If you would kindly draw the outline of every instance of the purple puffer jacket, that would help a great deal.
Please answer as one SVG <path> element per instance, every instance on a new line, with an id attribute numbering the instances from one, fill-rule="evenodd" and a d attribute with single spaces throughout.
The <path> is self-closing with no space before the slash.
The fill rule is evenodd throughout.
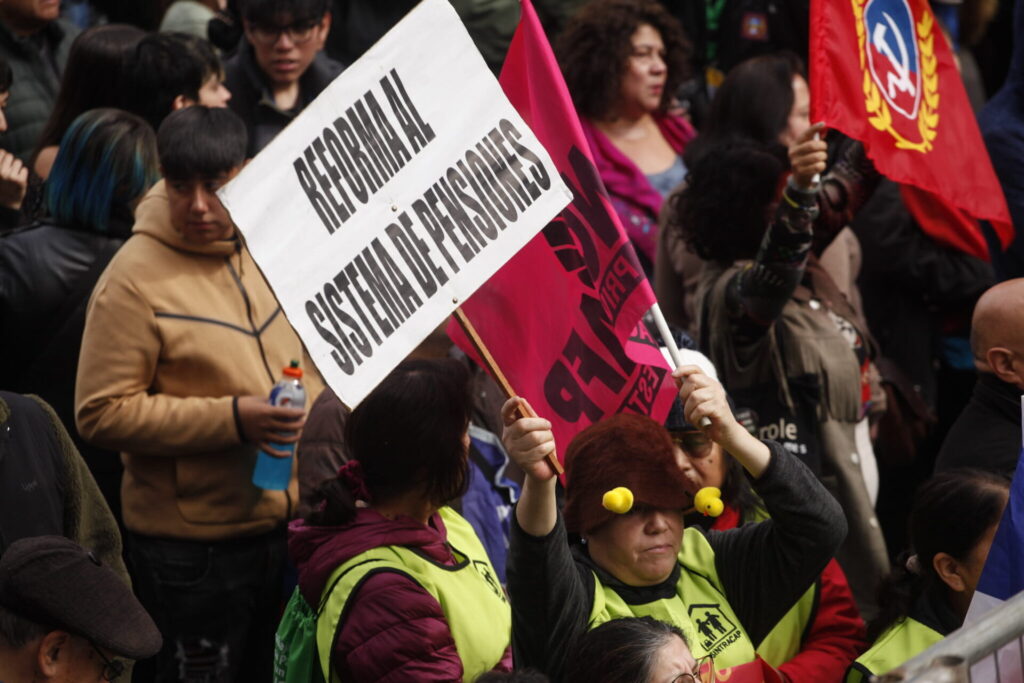
<path id="1" fill-rule="evenodd" d="M 463 679 L 462 665 L 445 616 L 438 602 L 415 582 L 398 574 L 384 572 L 367 579 L 351 597 L 345 621 L 335 642 L 332 659 L 341 679 L 365 682 L 459 681 Z M 388 545 L 400 545 L 415 549 L 435 561 L 450 565 L 456 563 L 446 542 L 446 529 L 439 515 L 434 514 L 428 526 L 406 517 L 389 519 L 370 509 L 360 509 L 355 520 L 344 527 L 307 525 L 300 519 L 289 526 L 289 553 L 299 572 L 299 589 L 309 604 L 316 605 L 331 574 L 345 561 L 372 548 Z M 510 648 L 495 670 L 509 671 L 513 668 Z"/>

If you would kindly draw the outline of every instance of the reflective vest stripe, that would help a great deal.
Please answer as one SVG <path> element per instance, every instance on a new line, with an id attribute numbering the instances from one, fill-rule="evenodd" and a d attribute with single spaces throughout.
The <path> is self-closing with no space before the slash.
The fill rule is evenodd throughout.
<path id="1" fill-rule="evenodd" d="M 402 574 L 419 585 L 437 600 L 445 616 L 462 663 L 464 679 L 471 680 L 492 669 L 501 661 L 510 642 L 511 612 L 507 599 L 483 547 L 469 523 L 450 508 L 440 510 L 447 532 L 448 543 L 459 564 L 451 566 L 440 565 L 405 547 L 387 546 L 371 549 L 350 559 L 332 573 L 322 600 L 324 605 L 317 623 L 317 645 L 325 680 L 341 681 L 331 662 L 335 637 L 344 623 L 348 599 L 370 576 L 386 571 Z"/>
<path id="2" fill-rule="evenodd" d="M 846 679 L 847 683 L 859 683 L 866 680 L 872 675 L 879 675 L 889 672 L 943 639 L 942 634 L 914 619 L 906 617 L 886 630 L 864 654 L 860 656 L 848 670 Z"/>
<path id="3" fill-rule="evenodd" d="M 756 648 L 757 654 L 773 667 L 777 668 L 799 654 L 805 637 L 815 616 L 820 595 L 820 579 L 810 587 L 774 627 Z"/>

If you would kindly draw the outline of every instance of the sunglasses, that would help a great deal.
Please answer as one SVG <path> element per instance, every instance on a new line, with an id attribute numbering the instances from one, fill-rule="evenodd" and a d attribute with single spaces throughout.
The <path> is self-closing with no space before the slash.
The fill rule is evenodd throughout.
<path id="1" fill-rule="evenodd" d="M 695 459 L 701 459 L 711 455 L 713 443 L 703 432 L 697 431 L 684 431 L 680 432 L 672 432 L 670 435 L 673 442 L 678 447 L 689 457 Z"/>
<path id="2" fill-rule="evenodd" d="M 717 679 L 715 671 L 713 659 L 709 654 L 697 660 L 695 667 L 692 672 L 679 674 L 671 683 L 715 683 Z"/>
<path id="3" fill-rule="evenodd" d="M 125 672 L 126 664 L 123 660 L 109 658 L 97 647 L 95 643 L 90 642 L 93 651 L 100 657 L 104 664 L 102 676 L 107 681 L 115 681 Z"/>

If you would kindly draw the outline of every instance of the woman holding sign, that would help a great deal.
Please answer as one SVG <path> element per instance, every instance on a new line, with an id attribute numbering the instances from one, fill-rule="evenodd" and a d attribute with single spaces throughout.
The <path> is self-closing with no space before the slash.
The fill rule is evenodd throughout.
<path id="1" fill-rule="evenodd" d="M 669 112 L 675 92 L 687 75 L 688 44 L 678 23 L 660 4 L 646 0 L 601 0 L 588 4 L 570 22 L 554 47 L 598 170 L 625 231 L 630 238 L 648 275 L 653 271 L 658 215 L 664 198 L 685 179 L 686 171 L 681 154 L 696 132 L 686 120 Z"/>
<path id="2" fill-rule="evenodd" d="M 828 561 L 846 533 L 841 510 L 807 468 L 775 442 L 757 440 L 733 416 L 721 385 L 695 366 L 682 366 L 675 371 L 687 422 L 711 421 L 704 434 L 742 464 L 773 518 L 763 523 L 721 532 L 684 528 L 683 515 L 692 501 L 668 431 L 648 417 L 621 413 L 597 423 L 577 435 L 566 451 L 566 498 L 563 518 L 556 506 L 555 476 L 544 459 L 556 449 L 549 422 L 542 418 L 515 418 L 520 399 L 512 399 L 503 406 L 504 442 L 510 455 L 527 474 L 512 528 L 508 575 L 513 614 L 517 666 L 535 666 L 560 681 L 565 649 L 589 630 L 615 618 L 648 615 L 682 629 L 696 658 L 712 657 L 715 670 L 739 666 L 756 660 L 755 647 L 800 597 Z"/>
<path id="3" fill-rule="evenodd" d="M 396 680 L 436 681 L 473 680 L 489 670 L 511 670 L 510 607 L 482 544 L 467 521 L 447 505 L 464 491 L 468 474 L 468 427 L 471 404 L 467 370 L 458 361 L 404 361 L 353 410 L 345 425 L 345 440 L 352 458 L 320 489 L 320 501 L 308 519 L 291 524 L 288 549 L 299 570 L 299 583 L 277 635 L 287 650 L 277 660 L 316 662 L 327 680 L 359 681 Z M 303 618 L 315 623 L 315 638 L 301 635 Z"/>

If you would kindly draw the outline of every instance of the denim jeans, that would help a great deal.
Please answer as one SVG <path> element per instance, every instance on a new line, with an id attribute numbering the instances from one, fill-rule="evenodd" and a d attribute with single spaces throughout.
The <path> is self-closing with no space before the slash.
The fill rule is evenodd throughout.
<path id="1" fill-rule="evenodd" d="M 286 553 L 286 531 L 282 528 L 260 536 L 209 543 L 147 537 L 128 533 L 128 550 L 132 577 L 137 595 L 156 623 L 164 639 L 163 647 L 153 663 L 140 663 L 135 680 L 153 680 L 159 682 L 205 683 L 241 681 L 258 683 L 271 681 L 274 639 L 282 602 L 282 576 Z M 154 666 L 152 677 L 143 672 Z"/>

